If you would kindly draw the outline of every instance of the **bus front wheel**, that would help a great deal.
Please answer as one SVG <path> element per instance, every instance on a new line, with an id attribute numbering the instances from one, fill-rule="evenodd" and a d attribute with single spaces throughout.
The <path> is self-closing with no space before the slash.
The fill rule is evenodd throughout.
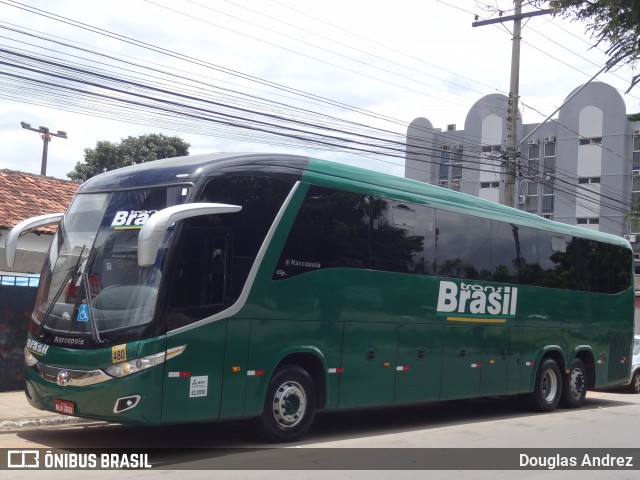
<path id="1" fill-rule="evenodd" d="M 580 407 L 583 404 L 586 397 L 587 389 L 587 378 L 586 369 L 583 361 L 577 358 L 572 361 L 569 373 L 565 376 L 561 402 L 563 407 L 574 408 Z"/>
<path id="2" fill-rule="evenodd" d="M 562 379 L 560 370 L 556 362 L 552 359 L 548 358 L 542 362 L 537 372 L 535 388 L 529 397 L 529 403 L 534 410 L 542 412 L 549 412 L 554 410 L 560 401 L 562 389 Z"/>
<path id="3" fill-rule="evenodd" d="M 268 385 L 263 412 L 259 420 L 260 430 L 267 439 L 273 442 L 290 442 L 298 439 L 307 432 L 313 421 L 315 414 L 315 394 L 312 381 L 307 371 L 296 365 L 284 365 L 275 372 Z"/>

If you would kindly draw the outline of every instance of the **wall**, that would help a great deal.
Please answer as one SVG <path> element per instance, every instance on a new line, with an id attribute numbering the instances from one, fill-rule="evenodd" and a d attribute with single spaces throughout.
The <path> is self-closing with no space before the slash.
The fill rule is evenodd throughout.
<path id="1" fill-rule="evenodd" d="M 29 320 L 35 303 L 37 291 L 37 284 L 32 278 L 0 275 L 0 391 L 21 390 L 23 386 L 23 379 L 24 357 L 23 350 L 25 345 Z M 31 284 L 33 286 L 23 286 L 19 283 Z"/>

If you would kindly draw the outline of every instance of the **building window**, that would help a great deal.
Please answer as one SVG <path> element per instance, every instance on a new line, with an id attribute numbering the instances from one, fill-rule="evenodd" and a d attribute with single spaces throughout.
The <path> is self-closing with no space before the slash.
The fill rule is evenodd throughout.
<path id="1" fill-rule="evenodd" d="M 462 161 L 463 145 L 457 145 L 453 146 L 447 145 L 441 145 L 441 159 L 439 167 L 438 185 L 445 187 L 450 188 L 456 191 L 460 191 L 463 165 Z"/>
<path id="2" fill-rule="evenodd" d="M 548 213 L 553 212 L 554 206 L 554 201 L 553 182 L 543 184 L 542 203 L 542 213 Z"/>
<path id="3" fill-rule="evenodd" d="M 636 176 L 634 176 L 632 182 L 632 207 L 640 203 L 640 177 Z"/>
<path id="4" fill-rule="evenodd" d="M 525 211 L 533 213 L 537 213 L 538 199 L 537 192 L 538 184 L 535 182 L 527 182 L 527 195 L 525 203 Z"/>
<path id="5" fill-rule="evenodd" d="M 579 177 L 578 179 L 578 183 L 581 184 L 599 184 L 601 180 L 601 177 Z"/>
<path id="6" fill-rule="evenodd" d="M 482 151 L 483 153 L 494 152 L 500 152 L 502 149 L 501 145 L 486 145 L 482 147 Z"/>
<path id="7" fill-rule="evenodd" d="M 593 145 L 602 143 L 602 137 L 594 137 L 592 138 L 580 138 L 579 141 L 580 145 L 586 145 L 593 144 Z"/>
<path id="8" fill-rule="evenodd" d="M 594 225 L 599 224 L 599 218 L 597 217 L 578 217 L 575 222 L 579 225 L 587 225 L 585 224 Z"/>
<path id="9" fill-rule="evenodd" d="M 481 182 L 480 186 L 482 187 L 480 188 L 499 188 L 500 184 L 499 180 L 495 182 Z"/>
<path id="10" fill-rule="evenodd" d="M 544 173 L 553 175 L 555 174 L 556 152 L 556 143 L 544 143 Z"/>
<path id="11" fill-rule="evenodd" d="M 451 154 L 447 145 L 446 150 L 444 145 L 441 154 L 441 160 L 439 170 L 439 180 L 448 180 L 449 176 L 449 170 L 450 158 Z"/>
<path id="12" fill-rule="evenodd" d="M 634 136 L 633 139 L 633 169 L 636 170 L 640 170 L 640 136 Z"/>

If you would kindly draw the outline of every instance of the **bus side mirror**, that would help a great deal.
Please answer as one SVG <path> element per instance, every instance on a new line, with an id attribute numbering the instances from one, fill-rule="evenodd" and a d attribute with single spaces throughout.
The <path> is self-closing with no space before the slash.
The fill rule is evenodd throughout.
<path id="1" fill-rule="evenodd" d="M 138 265 L 142 267 L 154 265 L 160 243 L 167 229 L 177 221 L 188 218 L 199 216 L 226 213 L 233 213 L 241 210 L 242 206 L 212 203 L 193 203 L 173 206 L 160 210 L 149 218 L 143 226 L 139 234 L 138 241 Z"/>
<path id="2" fill-rule="evenodd" d="M 14 264 L 16 255 L 17 243 L 21 236 L 36 228 L 59 223 L 62 220 L 64 213 L 57 213 L 55 214 L 48 214 L 29 218 L 19 223 L 12 228 L 7 236 L 5 247 L 5 257 L 8 268 L 12 268 Z"/>

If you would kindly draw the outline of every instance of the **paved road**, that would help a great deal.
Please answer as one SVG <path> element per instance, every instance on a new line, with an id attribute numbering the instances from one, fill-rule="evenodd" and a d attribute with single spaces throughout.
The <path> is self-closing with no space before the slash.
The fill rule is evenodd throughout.
<path id="1" fill-rule="evenodd" d="M 430 478 L 520 478 L 595 478 L 636 479 L 639 471 L 509 471 L 499 472 L 483 470 L 445 471 L 403 470 L 343 470 L 333 473 L 309 470 L 315 465 L 330 467 L 352 453 L 361 461 L 394 465 L 389 456 L 398 452 L 400 457 L 412 448 L 490 448 L 492 454 L 506 448 L 548 448 L 552 451 L 563 448 L 587 449 L 592 448 L 634 448 L 640 450 L 640 394 L 590 392 L 584 407 L 576 410 L 559 410 L 550 414 L 535 414 L 525 411 L 513 401 L 506 399 L 492 399 L 463 402 L 449 402 L 418 407 L 333 413 L 320 415 L 313 429 L 303 441 L 286 446 L 296 451 L 275 451 L 254 449 L 265 446 L 257 441 L 250 421 L 145 428 L 97 423 L 72 426 L 47 427 L 0 433 L 0 448 L 30 448 L 39 447 L 73 449 L 78 447 L 105 448 L 117 446 L 136 449 L 153 448 L 167 448 L 166 454 L 159 456 L 163 478 L 212 478 L 212 471 L 207 471 L 213 461 L 237 468 L 260 468 L 264 465 L 275 465 L 280 469 L 286 454 L 305 472 L 286 470 L 226 470 L 215 477 L 233 479 L 260 478 L 281 480 L 307 478 L 345 478 L 360 479 L 381 478 L 424 479 L 426 475 Z M 118 478 L 154 478 L 158 473 L 157 463 L 153 470 L 118 472 Z M 59 473 L 39 471 L 21 478 L 59 478 Z M 482 465 L 482 451 L 469 450 L 476 458 L 471 459 L 472 464 Z M 88 472 L 67 472 L 65 478 L 86 478 Z M 114 472 L 92 472 L 90 476 L 113 476 Z M 453 465 L 465 469 L 469 464 L 459 460 Z M 192 450 L 200 447 L 214 448 L 218 450 Z M 229 450 L 230 446 L 246 450 Z M 188 449 L 176 452 L 176 447 Z M 371 450 L 381 448 L 396 450 Z"/>

